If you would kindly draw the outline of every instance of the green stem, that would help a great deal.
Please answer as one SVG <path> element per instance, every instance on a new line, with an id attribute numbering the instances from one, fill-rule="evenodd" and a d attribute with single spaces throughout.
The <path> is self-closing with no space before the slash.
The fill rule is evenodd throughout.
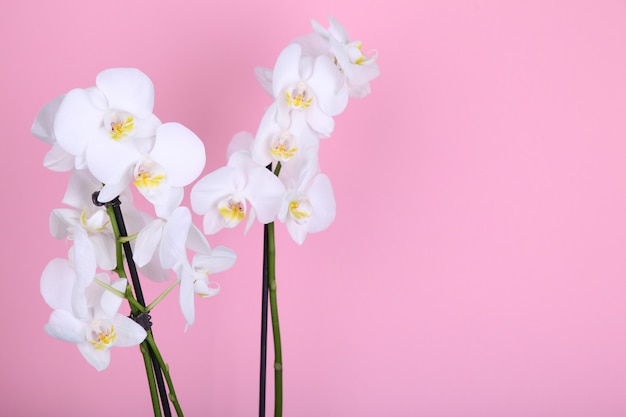
<path id="1" fill-rule="evenodd" d="M 163 299 L 178 285 L 180 281 L 179 280 L 175 280 L 169 287 L 165 290 L 152 302 L 147 306 L 145 308 L 146 312 L 150 311 Z"/>
<path id="2" fill-rule="evenodd" d="M 156 417 L 161 417 L 161 407 L 159 401 L 159 396 L 156 385 L 154 369 L 150 354 L 150 347 L 145 341 L 140 344 L 140 349 L 144 362 L 152 403 L 154 415 Z M 113 206 L 107 204 L 107 210 L 111 223 L 115 238 L 116 246 L 116 267 L 113 271 L 121 278 L 127 278 L 126 272 L 124 266 L 124 260 L 122 244 L 123 243 L 120 239 L 120 231 L 115 214 Z M 126 293 L 124 298 L 128 300 L 131 310 L 132 315 L 136 317 L 146 309 L 135 299 L 132 293 L 132 289 L 129 282 L 126 287 Z"/>
<path id="3" fill-rule="evenodd" d="M 268 257 L 267 264 L 268 270 L 269 292 L 270 305 L 275 357 L 274 362 L 274 366 L 275 380 L 274 378 L 275 390 L 274 417 L 282 417 L 282 371 L 283 367 L 281 342 L 276 291 L 275 258 L 275 245 L 274 224 L 273 222 L 268 225 L 267 255 Z M 280 171 L 280 165 L 277 165 L 276 171 Z"/>
<path id="4" fill-rule="evenodd" d="M 124 266 L 124 252 L 133 284 L 132 289 L 129 281 L 126 290 L 126 297 L 129 301 L 132 317 L 137 317 L 141 314 L 148 311 L 145 307 L 145 303 L 135 263 L 132 258 L 132 253 L 121 211 L 119 207 L 119 201 L 117 198 L 106 205 L 112 228 L 114 232 L 116 244 L 116 256 L 117 264 L 114 271 L 122 278 L 126 278 L 126 272 Z M 160 365 L 163 361 L 154 341 L 151 330 L 146 330 L 151 342 L 144 341 L 140 346 L 146 371 L 155 417 L 161 417 L 161 406 L 167 417 L 171 416 L 171 414 L 163 381 L 164 374 L 168 379 L 168 385 L 173 391 L 173 385 L 169 376 L 169 372 Z M 178 416 L 182 417 L 182 412 L 174 394 L 175 405 Z M 134 288 L 136 296 L 132 296 Z M 160 360 L 156 359 L 157 353 Z M 158 303 L 159 299 L 153 304 Z"/>
<path id="5" fill-rule="evenodd" d="M 150 354 L 150 347 L 147 341 L 145 339 L 140 345 L 140 350 L 142 354 L 146 370 L 149 388 L 151 396 L 151 400 L 155 417 L 162 417 L 159 398 L 155 379 L 154 370 Z"/>
<path id="6" fill-rule="evenodd" d="M 155 342 L 152 332 L 148 330 L 145 342 L 147 342 L 150 347 L 160 366 L 163 374 L 166 380 L 169 390 L 168 396 L 176 411 L 178 417 L 183 417 L 183 413 L 177 398 L 172 380 L 169 371 L 169 366 L 165 363 Z"/>

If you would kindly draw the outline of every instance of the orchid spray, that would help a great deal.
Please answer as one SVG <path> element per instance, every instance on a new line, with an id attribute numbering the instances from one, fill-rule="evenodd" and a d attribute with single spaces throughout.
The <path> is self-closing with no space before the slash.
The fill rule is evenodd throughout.
<path id="1" fill-rule="evenodd" d="M 301 246 L 308 234 L 322 231 L 332 223 L 335 217 L 335 199 L 329 178 L 319 170 L 318 151 L 321 139 L 329 137 L 334 129 L 334 118 L 344 110 L 350 97 L 364 97 L 370 93 L 369 82 L 379 75 L 376 52 L 363 53 L 361 41 L 351 41 L 345 28 L 330 16 L 330 26 L 326 29 L 313 19 L 313 32 L 296 39 L 281 52 L 273 69 L 257 68 L 255 72 L 258 80 L 273 100 L 261 120 L 256 135 L 242 131 L 233 137 L 227 152 L 227 164 L 203 177 L 193 187 L 190 195 L 192 209 L 203 217 L 204 233 L 211 235 L 222 229 L 235 227 L 245 219 L 245 232 L 256 218 L 265 225 L 264 235 L 259 416 L 265 416 L 265 393 L 268 297 L 273 332 L 274 358 L 274 416 L 282 416 L 282 349 L 278 315 L 275 252 L 274 220 L 282 222 L 295 242 Z"/>
<path id="2" fill-rule="evenodd" d="M 44 158 L 44 166 L 54 171 L 71 171 L 63 202 L 67 207 L 53 210 L 50 216 L 50 229 L 53 237 L 71 242 L 67 259 L 57 258 L 49 262 L 42 273 L 40 287 L 44 300 L 53 310 L 44 330 L 53 337 L 76 345 L 86 361 L 100 372 L 109 366 L 112 347 L 140 346 L 144 361 L 155 416 L 171 416 L 171 404 L 179 417 L 183 415 L 168 368 L 156 344 L 149 313 L 174 288 L 179 287 L 180 308 L 188 326 L 194 322 L 194 293 L 207 298 L 219 293 L 219 286 L 208 275 L 231 268 L 236 260 L 235 252 L 225 247 L 211 248 L 205 236 L 192 222 L 191 211 L 181 204 L 185 188 L 199 176 L 205 166 L 205 150 L 202 141 L 189 129 L 178 123 L 163 123 L 152 113 L 154 101 L 153 84 L 143 72 L 131 68 L 113 68 L 99 73 L 96 78 L 96 86 L 74 89 L 54 99 L 41 109 L 31 129 L 33 135 L 52 146 Z M 146 304 L 139 275 L 157 282 L 170 283 L 154 301 Z M 154 208 L 154 215 L 138 211 L 132 203 L 133 193 L 142 195 Z M 125 299 L 132 313 L 127 317 L 117 312 Z"/>
<path id="3" fill-rule="evenodd" d="M 274 221 L 283 222 L 293 240 L 301 245 L 308 234 L 325 230 L 335 218 L 335 200 L 329 178 L 319 171 L 318 154 L 320 139 L 329 137 L 334 127 L 334 117 L 344 110 L 350 97 L 364 97 L 370 93 L 369 82 L 379 74 L 375 53 L 363 53 L 360 41 L 351 41 L 345 29 L 331 17 L 328 29 L 313 21 L 313 32 L 296 39 L 281 52 L 273 69 L 256 68 L 256 77 L 273 100 L 262 118 L 256 134 L 242 132 L 233 136 L 227 152 L 227 164 L 200 179 L 192 188 L 190 196 L 192 209 L 203 217 L 202 231 L 192 223 L 191 210 L 182 204 L 185 188 L 193 183 L 205 168 L 204 144 L 191 130 L 176 122 L 163 123 L 153 114 L 154 92 L 152 81 L 142 72 L 131 68 L 111 68 L 97 74 L 95 86 L 74 89 L 57 97 L 42 107 L 31 129 L 33 135 L 52 146 L 44 158 L 44 166 L 53 171 L 70 171 L 68 187 L 62 200 L 66 207 L 53 210 L 50 216 L 50 234 L 71 243 L 67 257 L 52 259 L 42 273 L 40 284 L 43 299 L 53 310 L 44 331 L 57 339 L 76 344 L 80 353 L 98 372 L 109 367 L 111 347 L 139 346 L 143 357 L 155 416 L 171 416 L 171 405 L 183 416 L 169 370 L 156 344 L 150 313 L 165 296 L 178 286 L 180 308 L 188 328 L 195 322 L 195 297 L 212 297 L 221 290 L 211 276 L 234 266 L 236 255 L 229 247 L 211 247 L 205 237 L 244 222 L 246 232 L 256 220 L 264 225 L 260 387 L 259 414 L 265 416 L 265 382 L 268 304 L 271 315 L 274 344 L 275 416 L 282 416 L 282 361 L 276 287 Z M 167 284 L 163 292 L 148 304 L 144 298 L 140 278 Z M 139 211 L 132 202 L 137 193 L 154 207 L 152 214 Z M 129 317 L 118 312 L 125 299 L 131 312 Z"/>

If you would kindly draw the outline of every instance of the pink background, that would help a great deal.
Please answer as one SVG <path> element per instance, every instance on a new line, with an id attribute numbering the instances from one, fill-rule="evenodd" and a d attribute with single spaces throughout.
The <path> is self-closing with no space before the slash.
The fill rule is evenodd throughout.
<path id="1" fill-rule="evenodd" d="M 322 169 L 332 179 L 338 205 L 337 219 L 328 231 L 310 236 L 301 248 L 293 243 L 282 226 L 277 227 L 279 301 L 283 335 L 286 416 L 626 416 L 626 3 L 622 1 L 417 1 L 383 0 L 355 1 L 165 1 L 4 1 L 0 7 L 0 107 L 3 148 L 0 166 L 3 194 L 0 311 L 0 387 L 3 416 L 149 416 L 152 410 L 138 349 L 114 349 L 110 368 L 99 374 L 84 361 L 74 346 L 50 338 L 42 331 L 51 311 L 39 294 L 39 277 L 48 260 L 66 254 L 66 245 L 48 235 L 48 214 L 60 205 L 68 175 L 45 171 L 41 160 L 49 147 L 30 135 L 29 128 L 39 108 L 61 92 L 94 84 L 96 74 L 107 67 L 134 66 L 146 72 L 156 86 L 156 114 L 164 121 L 179 121 L 204 139 L 208 154 L 206 173 L 224 164 L 227 141 L 239 130 L 255 131 L 268 100 L 251 73 L 256 65 L 271 66 L 290 39 L 310 31 L 310 17 L 325 24 L 330 13 L 369 49 L 379 49 L 382 76 L 372 83 L 372 96 L 351 102 L 321 152 Z M 216 276 L 223 293 L 212 299 L 197 301 L 197 323 L 185 334 L 176 292 L 154 311 L 155 335 L 172 372 L 186 416 L 255 416 L 258 399 L 258 355 L 262 228 L 257 224 L 245 238 L 241 228 L 217 234 L 209 242 L 234 248 L 241 259 L 233 270 Z M 147 293 L 155 295 L 163 287 L 152 285 Z"/>

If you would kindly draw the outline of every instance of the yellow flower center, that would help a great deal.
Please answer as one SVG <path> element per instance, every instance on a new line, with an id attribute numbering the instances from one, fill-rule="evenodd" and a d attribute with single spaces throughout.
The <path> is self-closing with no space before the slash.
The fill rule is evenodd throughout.
<path id="1" fill-rule="evenodd" d="M 307 198 L 302 198 L 290 201 L 289 206 L 289 212 L 294 220 L 299 224 L 306 223 L 311 216 L 312 216 L 313 208 L 311 204 Z"/>
<path id="2" fill-rule="evenodd" d="M 231 198 L 229 199 L 223 200 L 218 203 L 218 210 L 226 222 L 225 227 L 229 228 L 237 225 L 245 217 L 246 211 L 245 203 L 236 198 Z"/>
<path id="3" fill-rule="evenodd" d="M 119 111 L 121 112 L 113 112 L 105 121 L 105 125 L 107 128 L 112 139 L 116 140 L 120 140 L 132 135 L 135 131 L 134 120 L 134 116 L 127 112 Z"/>
<path id="4" fill-rule="evenodd" d="M 80 222 L 81 224 L 88 232 L 95 233 L 105 230 L 109 222 L 108 217 L 104 211 L 99 210 L 94 213 L 89 217 L 87 217 L 87 209 L 85 208 L 81 211 Z"/>
<path id="5" fill-rule="evenodd" d="M 90 330 L 87 336 L 89 343 L 97 350 L 105 350 L 114 344 L 116 337 L 117 336 L 113 325 L 106 325 L 95 319 L 90 325 Z"/>
<path id="6" fill-rule="evenodd" d="M 134 175 L 135 180 L 133 184 L 142 191 L 147 191 L 156 189 L 165 180 L 166 176 L 164 172 L 156 165 L 148 161 L 140 164 L 136 167 Z"/>
<path id="7" fill-rule="evenodd" d="M 294 144 L 293 136 L 288 131 L 284 131 L 277 135 L 272 142 L 270 152 L 276 159 L 285 162 L 295 155 L 298 149 L 297 147 L 293 146 Z"/>
<path id="8" fill-rule="evenodd" d="M 299 109 L 305 109 L 311 106 L 313 98 L 308 90 L 307 84 L 303 82 L 299 82 L 293 89 L 285 91 L 286 96 L 285 100 L 288 105 L 294 108 Z"/>

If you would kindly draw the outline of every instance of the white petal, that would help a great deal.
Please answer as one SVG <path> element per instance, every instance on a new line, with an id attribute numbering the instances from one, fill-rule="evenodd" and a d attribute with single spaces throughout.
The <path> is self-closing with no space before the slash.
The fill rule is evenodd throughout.
<path id="1" fill-rule="evenodd" d="M 97 200 L 102 203 L 106 203 L 111 201 L 124 192 L 128 190 L 128 186 L 132 179 L 132 172 L 128 171 L 123 176 L 123 177 L 116 182 L 108 183 L 103 186 L 99 193 Z"/>
<path id="2" fill-rule="evenodd" d="M 117 141 L 111 138 L 103 129 L 92 135 L 91 139 L 85 153 L 87 165 L 92 174 L 101 182 L 107 184 L 115 184 L 125 178 L 135 165 L 143 156 L 134 144 L 132 140 L 123 140 Z"/>
<path id="3" fill-rule="evenodd" d="M 210 253 L 211 249 L 208 241 L 199 229 L 192 223 L 187 238 L 186 247 L 195 252 L 204 253 Z"/>
<path id="4" fill-rule="evenodd" d="M 94 192 L 100 190 L 102 184 L 86 169 L 84 170 L 74 170 L 70 175 L 67 188 L 64 196 L 62 202 L 79 210 L 81 210 L 87 206 L 91 207 L 93 203 L 91 197 Z"/>
<path id="5" fill-rule="evenodd" d="M 171 269 L 185 254 L 185 245 L 191 224 L 191 213 L 187 207 L 181 206 L 176 209 L 168 219 L 163 228 L 163 235 L 159 249 L 161 264 L 164 269 Z"/>
<path id="6" fill-rule="evenodd" d="M 232 195 L 235 190 L 232 185 L 233 178 L 237 171 L 234 167 L 222 167 L 208 174 L 202 178 L 194 185 L 190 194 L 191 205 L 194 212 L 201 215 L 206 214 L 210 211 L 217 211 L 217 206 L 218 202 Z"/>
<path id="7" fill-rule="evenodd" d="M 218 246 L 212 250 L 210 256 L 198 254 L 194 257 L 193 265 L 195 269 L 208 270 L 211 274 L 221 272 L 231 268 L 235 264 L 237 257 L 235 253 L 232 249 L 222 246 Z"/>
<path id="8" fill-rule="evenodd" d="M 106 317 L 113 318 L 118 311 L 122 303 L 123 299 L 117 295 L 107 290 L 105 290 L 102 295 L 99 305 Z M 114 288 L 123 293 L 125 293 L 126 288 L 127 284 L 127 279 L 118 279 L 113 282 L 110 285 Z"/>
<path id="9" fill-rule="evenodd" d="M 234 153 L 242 151 L 246 152 L 250 152 L 253 145 L 254 137 L 250 132 L 243 131 L 234 135 L 229 144 L 227 148 L 227 161 Z"/>
<path id="10" fill-rule="evenodd" d="M 274 98 L 284 99 L 283 98 L 278 96 L 284 93 L 283 90 L 286 86 L 300 81 L 299 67 L 300 65 L 301 47 L 296 44 L 289 44 L 280 54 L 274 67 L 272 80 L 273 94 Z"/>
<path id="11" fill-rule="evenodd" d="M 292 238 L 298 245 L 302 245 L 306 237 L 307 233 L 307 224 L 299 224 L 294 221 L 289 217 L 288 217 L 285 223 L 285 225 L 289 233 Z"/>
<path id="12" fill-rule="evenodd" d="M 105 369 L 109 366 L 110 362 L 110 350 L 96 350 L 89 342 L 85 341 L 86 342 L 80 343 L 77 346 L 80 352 L 90 365 L 92 365 L 96 370 L 101 371 Z"/>
<path id="13" fill-rule="evenodd" d="M 59 309 L 52 312 L 48 322 L 45 326 L 44 329 L 50 336 L 66 342 L 75 343 L 82 343 L 85 339 L 85 331 L 86 327 L 85 323 L 79 320 L 66 310 Z"/>
<path id="14" fill-rule="evenodd" d="M 56 142 L 49 151 L 48 151 L 44 157 L 44 161 L 43 163 L 44 167 L 56 172 L 63 172 L 71 170 L 75 167 L 75 157 L 67 152 Z"/>
<path id="15" fill-rule="evenodd" d="M 71 293 L 75 280 L 75 272 L 70 263 L 67 259 L 55 258 L 49 262 L 43 270 L 40 282 L 40 290 L 45 302 L 53 309 L 63 309 L 69 311 L 71 310 Z"/>
<path id="16" fill-rule="evenodd" d="M 116 314 L 113 320 L 113 322 L 117 336 L 115 342 L 115 346 L 126 347 L 135 346 L 143 342 L 147 335 L 145 330 L 141 326 L 131 319 L 120 314 Z"/>
<path id="17" fill-rule="evenodd" d="M 187 270 L 188 266 L 186 266 L 184 271 L 179 275 L 180 281 L 179 301 L 182 313 L 188 326 L 191 326 L 195 320 L 195 313 L 193 279 L 189 270 Z"/>
<path id="18" fill-rule="evenodd" d="M 250 171 L 248 178 L 249 181 L 244 194 L 254 208 L 259 221 L 264 224 L 272 222 L 276 217 L 280 209 L 285 189 L 280 180 L 270 171 L 262 167 L 258 167 Z"/>
<path id="19" fill-rule="evenodd" d="M 154 89 L 152 81 L 143 73 L 139 70 L 134 68 L 112 68 L 101 72 L 97 75 L 96 84 L 108 99 L 109 107 L 113 109 L 123 110 L 129 112 L 138 117 L 143 118 L 148 117 L 152 112 L 154 105 Z"/>
<path id="20" fill-rule="evenodd" d="M 184 126 L 178 123 L 165 123 L 157 129 L 155 145 L 150 153 L 150 157 L 159 164 L 166 168 L 167 174 L 173 186 L 186 186 L 197 178 L 204 168 L 205 162 L 205 150 L 202 141 L 190 130 Z"/>
<path id="21" fill-rule="evenodd" d="M 156 257 L 154 258 L 144 266 L 139 268 L 139 271 L 143 277 L 144 276 L 152 281 L 157 282 L 167 282 L 170 278 L 170 271 L 163 269 L 160 264 L 160 260 Z"/>
<path id="22" fill-rule="evenodd" d="M 164 220 L 160 219 L 155 219 L 155 220 L 146 225 L 138 234 L 135 240 L 133 259 L 138 267 L 143 267 L 151 260 L 162 237 L 164 224 Z"/>
<path id="23" fill-rule="evenodd" d="M 323 112 L 320 108 L 316 106 L 312 106 L 307 110 L 306 115 L 307 121 L 313 130 L 315 130 L 320 136 L 325 138 L 330 136 L 334 128 L 335 123 L 333 118 L 327 114 Z"/>
<path id="24" fill-rule="evenodd" d="M 79 222 L 79 214 L 76 210 L 70 209 L 55 209 L 50 213 L 49 224 L 51 235 L 56 239 L 64 239 L 69 236 L 71 227 Z"/>
<path id="25" fill-rule="evenodd" d="M 56 139 L 54 133 L 54 120 L 59 107 L 66 94 L 63 94 L 58 96 L 49 102 L 39 111 L 31 128 L 31 133 L 39 139 L 51 145 L 56 144 Z"/>
<path id="26" fill-rule="evenodd" d="M 313 215 L 309 221 L 307 229 L 309 233 L 313 233 L 321 231 L 327 228 L 334 220 L 336 213 L 336 204 L 331 183 L 328 177 L 323 174 L 319 174 L 314 179 L 308 191 L 309 198 L 313 207 Z"/>
<path id="27" fill-rule="evenodd" d="M 113 270 L 116 266 L 116 252 L 115 241 L 112 235 L 104 232 L 98 233 L 90 236 L 96 255 L 96 262 L 99 267 L 104 270 Z"/>
<path id="28" fill-rule="evenodd" d="M 96 261 L 95 250 L 93 244 L 89 238 L 86 231 L 81 226 L 76 226 L 73 228 L 74 250 L 74 257 L 73 261 L 76 269 L 77 284 L 84 288 L 92 282 L 94 278 L 96 270 Z"/>
<path id="29" fill-rule="evenodd" d="M 345 108 L 348 102 L 349 97 L 345 85 L 345 78 L 343 78 L 335 65 L 328 56 L 321 56 L 316 59 L 315 64 L 314 72 L 312 76 L 308 81 L 314 91 L 321 109 L 330 116 L 334 116 L 342 112 Z"/>
<path id="30" fill-rule="evenodd" d="M 94 105 L 94 96 L 101 94 L 94 88 L 87 89 L 75 89 L 68 92 L 61 103 L 57 112 L 54 124 L 54 134 L 60 146 L 69 153 L 76 156 L 84 154 L 88 142 L 93 135 L 101 128 L 104 109 L 98 108 Z"/>

